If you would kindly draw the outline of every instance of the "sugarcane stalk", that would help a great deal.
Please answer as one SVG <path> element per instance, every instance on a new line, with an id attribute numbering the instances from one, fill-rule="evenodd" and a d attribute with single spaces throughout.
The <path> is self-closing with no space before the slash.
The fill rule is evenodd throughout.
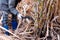
<path id="1" fill-rule="evenodd" d="M 19 39 L 20 39 L 19 36 L 18 36 L 14 34 L 8 30 L 1 26 L 0 27 L 0 28 L 10 33 L 14 36 L 18 38 Z"/>

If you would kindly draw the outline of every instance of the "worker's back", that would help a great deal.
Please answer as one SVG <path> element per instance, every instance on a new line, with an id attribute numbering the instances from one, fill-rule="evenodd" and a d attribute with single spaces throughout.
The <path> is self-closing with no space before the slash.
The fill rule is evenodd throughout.
<path id="1" fill-rule="evenodd" d="M 9 8 L 8 7 L 8 0 L 0 0 L 0 10 L 6 10 L 6 12 Z"/>

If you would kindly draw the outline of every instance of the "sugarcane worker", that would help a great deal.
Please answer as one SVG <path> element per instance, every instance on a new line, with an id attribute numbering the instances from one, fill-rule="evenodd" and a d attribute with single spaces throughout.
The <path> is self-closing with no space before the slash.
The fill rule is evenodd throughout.
<path id="1" fill-rule="evenodd" d="M 10 13 L 16 15 L 17 15 L 17 16 L 20 20 L 22 15 L 15 9 L 16 4 L 16 0 L 0 0 L 0 11 L 2 11 L 3 15 L 2 26 L 8 30 L 9 30 L 9 28 L 7 24 L 7 20 L 9 12 Z M 7 34 L 8 34 L 8 33 L 7 32 Z"/>

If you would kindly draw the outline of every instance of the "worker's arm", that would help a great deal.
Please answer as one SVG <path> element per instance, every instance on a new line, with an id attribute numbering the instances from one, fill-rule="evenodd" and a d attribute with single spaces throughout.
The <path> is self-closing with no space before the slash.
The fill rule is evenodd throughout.
<path id="1" fill-rule="evenodd" d="M 16 0 L 9 0 L 8 3 L 9 8 L 11 13 L 15 14 L 16 16 L 19 12 L 16 10 L 15 6 L 17 5 L 15 4 Z"/>
<path id="2" fill-rule="evenodd" d="M 19 20 L 20 19 L 22 15 L 17 11 L 15 7 L 16 5 L 15 4 L 16 0 L 9 0 L 8 4 L 9 6 L 10 12 L 18 16 Z"/>

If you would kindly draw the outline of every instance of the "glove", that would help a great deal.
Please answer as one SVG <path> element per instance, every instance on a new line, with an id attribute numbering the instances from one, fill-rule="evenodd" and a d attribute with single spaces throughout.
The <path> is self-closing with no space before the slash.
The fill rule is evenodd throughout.
<path id="1" fill-rule="evenodd" d="M 20 14 L 17 15 L 18 19 L 22 19 L 22 14 L 18 13 Z"/>

